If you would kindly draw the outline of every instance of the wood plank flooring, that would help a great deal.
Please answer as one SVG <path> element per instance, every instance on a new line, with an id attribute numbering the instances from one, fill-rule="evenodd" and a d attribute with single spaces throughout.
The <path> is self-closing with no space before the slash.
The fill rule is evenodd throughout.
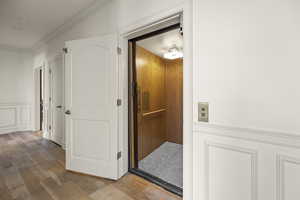
<path id="1" fill-rule="evenodd" d="M 16 133 L 0 135 L 0 200 L 181 200 L 181 198 L 164 190 L 161 188 L 141 178 L 131 174 L 128 174 L 118 181 L 112 181 L 104 179 L 72 173 L 65 170 L 65 152 L 59 147 L 50 141 L 43 139 L 39 133 L 35 132 L 25 132 L 21 133 Z"/>

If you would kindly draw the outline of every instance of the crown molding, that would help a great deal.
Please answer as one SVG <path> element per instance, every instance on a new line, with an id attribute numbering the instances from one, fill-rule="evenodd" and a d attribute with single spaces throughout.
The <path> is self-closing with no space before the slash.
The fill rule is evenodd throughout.
<path id="1" fill-rule="evenodd" d="M 36 50 L 40 48 L 48 42 L 55 38 L 57 36 L 65 32 L 69 29 L 73 27 L 81 21 L 91 15 L 97 11 L 104 5 L 107 3 L 111 2 L 111 0 L 95 0 L 95 1 L 85 8 L 80 11 L 76 14 L 74 15 L 68 20 L 53 31 L 48 34 L 41 39 L 32 46 L 32 51 Z"/>

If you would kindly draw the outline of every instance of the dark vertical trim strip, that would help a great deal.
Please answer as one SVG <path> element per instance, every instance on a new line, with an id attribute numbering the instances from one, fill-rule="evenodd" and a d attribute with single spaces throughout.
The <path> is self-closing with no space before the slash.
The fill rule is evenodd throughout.
<path id="1" fill-rule="evenodd" d="M 43 118 L 43 83 L 42 85 L 43 81 L 43 72 L 41 68 L 39 72 L 40 80 L 39 86 L 40 88 L 40 129 L 42 132 Z"/>
<path id="2" fill-rule="evenodd" d="M 132 42 L 132 53 L 133 51 L 132 59 L 133 71 L 132 69 L 133 75 L 133 103 L 134 127 L 133 134 L 134 132 L 134 159 L 135 167 L 138 168 L 138 154 L 139 156 L 138 139 L 138 100 L 137 81 L 136 58 L 136 41 Z"/>

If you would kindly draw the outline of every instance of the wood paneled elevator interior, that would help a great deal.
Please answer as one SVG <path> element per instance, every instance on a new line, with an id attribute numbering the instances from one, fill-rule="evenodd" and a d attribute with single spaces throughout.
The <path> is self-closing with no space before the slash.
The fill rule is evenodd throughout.
<path id="1" fill-rule="evenodd" d="M 183 60 L 182 58 L 171 60 L 164 59 L 137 45 L 136 48 L 136 59 L 138 91 L 138 136 L 139 160 L 144 158 L 165 142 L 170 142 L 178 144 L 182 144 L 182 72 Z"/>

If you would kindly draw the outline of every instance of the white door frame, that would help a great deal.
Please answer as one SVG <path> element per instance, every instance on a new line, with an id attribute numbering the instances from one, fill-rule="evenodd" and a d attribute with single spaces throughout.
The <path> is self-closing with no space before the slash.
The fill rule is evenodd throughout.
<path id="1" fill-rule="evenodd" d="M 59 53 L 61 54 L 58 54 L 48 62 L 49 64 L 49 70 L 53 71 L 52 70 L 52 68 L 51 63 L 58 59 L 61 59 L 62 61 L 62 73 L 63 71 L 62 78 L 62 100 L 62 109 L 64 114 L 65 106 L 65 54 L 63 53 Z M 52 99 L 53 99 L 53 74 L 51 73 L 49 73 L 49 98 Z M 53 101 L 50 101 L 49 104 L 49 122 L 51 127 L 54 127 L 53 122 L 52 107 L 56 105 L 53 105 Z M 63 135 L 63 137 L 60 145 L 61 145 L 64 150 L 65 148 L 65 131 L 64 131 Z M 52 136 L 51 136 L 53 128 L 50 130 L 49 131 L 49 138 L 50 140 Z M 65 120 L 64 120 L 62 124 L 63 128 L 65 130 Z M 64 115 L 63 117 L 65 117 Z"/>
<path id="2" fill-rule="evenodd" d="M 123 107 L 119 112 L 119 148 L 124 152 L 122 157 L 119 162 L 119 174 L 124 174 L 128 172 L 129 160 L 128 153 L 129 149 L 128 144 L 128 66 L 128 45 L 129 35 L 138 30 L 142 30 L 148 27 L 152 27 L 154 24 L 158 24 L 165 19 L 180 13 L 183 15 L 184 48 L 183 85 L 183 144 L 184 148 L 183 169 L 184 169 L 183 176 L 183 200 L 193 200 L 193 192 L 192 188 L 193 184 L 193 121 L 193 59 L 192 55 L 193 51 L 192 42 L 193 38 L 192 29 L 192 7 L 189 1 L 186 3 L 181 5 L 176 8 L 163 13 L 159 13 L 146 19 L 140 20 L 142 22 L 129 26 L 120 32 L 119 44 L 123 51 L 119 63 L 120 67 L 119 88 L 119 92 L 120 96 L 123 100 Z"/>
<path id="3" fill-rule="evenodd" d="M 39 130 L 39 124 L 40 126 L 39 117 L 39 100 L 38 102 L 40 92 L 39 89 L 39 80 L 38 75 L 36 72 L 42 69 L 43 73 L 43 121 L 43 128 L 42 132 L 44 138 L 49 139 L 49 88 L 49 67 L 47 62 L 43 61 L 39 66 L 40 67 L 36 67 L 33 69 L 34 73 L 35 96 L 35 103 L 34 108 L 35 106 L 35 113 L 34 111 L 35 117 L 35 127 L 34 125 L 35 130 Z"/>

